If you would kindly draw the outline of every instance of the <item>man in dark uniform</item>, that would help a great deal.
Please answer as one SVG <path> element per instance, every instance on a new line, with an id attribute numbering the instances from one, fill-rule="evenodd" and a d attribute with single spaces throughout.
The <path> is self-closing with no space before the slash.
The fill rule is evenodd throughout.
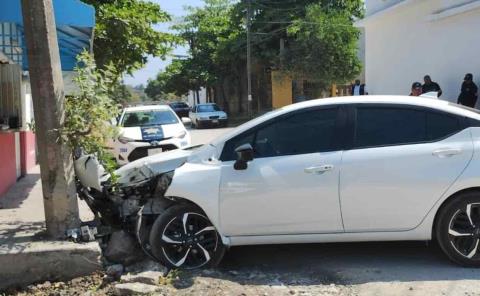
<path id="1" fill-rule="evenodd" d="M 410 96 L 420 96 L 422 93 L 422 84 L 419 82 L 414 82 L 412 85 Z"/>
<path id="2" fill-rule="evenodd" d="M 422 93 L 437 92 L 438 97 L 442 96 L 442 92 L 441 88 L 438 83 L 432 81 L 430 76 L 428 75 L 427 74 L 424 78 L 424 83 L 422 87 Z"/>
<path id="3" fill-rule="evenodd" d="M 465 75 L 464 81 L 462 84 L 461 88 L 461 92 L 458 98 L 458 104 L 473 108 L 475 107 L 477 101 L 478 89 L 477 85 L 473 82 L 473 75 L 469 73 Z"/>

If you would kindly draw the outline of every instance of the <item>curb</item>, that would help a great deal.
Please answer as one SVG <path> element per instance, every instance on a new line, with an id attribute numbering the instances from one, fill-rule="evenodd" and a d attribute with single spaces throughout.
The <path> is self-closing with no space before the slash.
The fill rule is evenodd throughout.
<path id="1" fill-rule="evenodd" d="M 13 244 L 7 244 L 0 246 L 0 291 L 9 288 L 19 287 L 29 285 L 37 282 L 61 280 L 66 281 L 78 277 L 88 275 L 103 268 L 100 260 L 101 250 L 97 242 L 82 244 L 60 241 L 36 241 L 34 242 L 25 242 Z"/>

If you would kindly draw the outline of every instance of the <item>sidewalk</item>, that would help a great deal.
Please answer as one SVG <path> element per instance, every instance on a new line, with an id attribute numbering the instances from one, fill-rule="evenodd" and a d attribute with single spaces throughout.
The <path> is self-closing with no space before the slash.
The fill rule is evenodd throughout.
<path id="1" fill-rule="evenodd" d="M 19 285 L 25 285 L 44 280 L 59 279 L 67 279 L 88 274 L 102 267 L 99 260 L 100 250 L 97 243 L 80 244 L 64 241 L 50 241 L 44 235 L 45 227 L 42 191 L 39 166 L 35 166 L 28 175 L 18 181 L 7 193 L 0 197 L 0 291 L 8 287 Z M 79 200 L 80 217 L 83 222 L 93 219 L 93 215 L 84 202 Z"/>

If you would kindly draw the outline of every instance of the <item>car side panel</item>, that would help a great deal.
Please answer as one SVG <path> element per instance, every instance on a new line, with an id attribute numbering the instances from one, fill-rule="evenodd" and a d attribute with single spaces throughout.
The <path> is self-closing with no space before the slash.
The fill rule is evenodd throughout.
<path id="1" fill-rule="evenodd" d="M 443 194 L 441 198 L 437 200 L 423 220 L 420 226 L 417 227 L 417 230 L 422 230 L 425 234 L 426 237 L 431 238 L 435 217 L 438 211 L 448 198 L 454 195 L 454 194 L 463 190 L 475 188 L 480 188 L 480 127 L 472 127 L 468 129 L 472 137 L 473 143 L 473 153 L 472 158 L 468 165 L 453 185 Z"/>
<path id="2" fill-rule="evenodd" d="M 176 169 L 170 186 L 165 194 L 166 197 L 179 197 L 190 201 L 196 204 L 202 209 L 219 232 L 222 234 L 219 221 L 219 189 L 221 168 L 219 163 L 215 161 L 210 162 L 196 163 L 187 163 Z"/>
<path id="3" fill-rule="evenodd" d="M 464 130 L 440 142 L 353 150 L 345 152 L 342 166 L 340 192 L 343 218 L 346 232 L 393 231 L 404 231 L 413 229 L 418 226 L 431 208 L 455 182 L 465 169 L 472 158 L 473 148 L 470 131 Z M 460 154 L 448 157 L 438 157 L 432 153 L 443 149 L 460 149 Z"/>

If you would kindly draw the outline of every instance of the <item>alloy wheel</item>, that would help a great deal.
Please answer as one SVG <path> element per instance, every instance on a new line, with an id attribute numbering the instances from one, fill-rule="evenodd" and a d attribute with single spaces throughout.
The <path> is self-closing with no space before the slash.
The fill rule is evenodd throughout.
<path id="1" fill-rule="evenodd" d="M 163 243 L 162 250 L 164 257 L 168 260 L 170 264 L 178 268 L 189 269 L 199 268 L 205 265 L 211 261 L 219 245 L 219 239 L 215 228 L 206 217 L 200 214 L 192 212 L 186 212 L 171 219 L 166 225 L 163 231 L 161 239 Z"/>
<path id="2" fill-rule="evenodd" d="M 466 259 L 475 260 L 480 260 L 480 203 L 469 203 L 462 209 L 458 209 L 453 215 L 450 221 L 448 231 L 448 236 L 451 244 L 455 250 L 457 252 Z"/>

